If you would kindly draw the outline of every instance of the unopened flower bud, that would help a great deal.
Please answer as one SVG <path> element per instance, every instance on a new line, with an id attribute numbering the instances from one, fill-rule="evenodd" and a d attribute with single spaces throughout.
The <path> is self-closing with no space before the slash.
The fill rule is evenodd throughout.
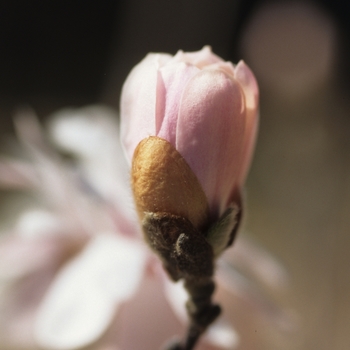
<path id="1" fill-rule="evenodd" d="M 166 213 L 188 219 L 196 230 L 201 231 L 204 238 L 213 246 L 214 254 L 217 255 L 232 242 L 233 234 L 238 223 L 241 209 L 240 192 L 245 180 L 252 156 L 256 136 L 258 112 L 258 87 L 253 74 L 242 60 L 235 66 L 212 53 L 209 47 L 204 47 L 201 51 L 190 53 L 179 52 L 173 57 L 166 54 L 150 54 L 133 69 L 124 84 L 121 100 L 121 117 L 122 139 L 127 156 L 132 165 L 132 183 L 137 210 L 142 221 L 147 213 Z"/>

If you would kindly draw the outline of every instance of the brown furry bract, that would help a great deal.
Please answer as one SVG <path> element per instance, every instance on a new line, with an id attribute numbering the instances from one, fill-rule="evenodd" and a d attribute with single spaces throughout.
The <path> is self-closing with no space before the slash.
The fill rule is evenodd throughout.
<path id="1" fill-rule="evenodd" d="M 158 137 L 152 136 L 141 141 L 135 150 L 132 165 L 132 185 L 135 201 L 141 222 L 145 212 L 163 212 L 183 217 L 189 220 L 195 228 L 200 229 L 206 225 L 209 216 L 209 212 L 207 200 L 203 190 L 197 178 L 184 159 L 178 151 L 167 141 Z"/>

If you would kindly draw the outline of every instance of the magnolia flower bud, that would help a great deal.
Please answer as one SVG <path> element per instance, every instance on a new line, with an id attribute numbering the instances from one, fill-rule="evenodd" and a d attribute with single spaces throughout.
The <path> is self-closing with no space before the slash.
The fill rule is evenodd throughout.
<path id="1" fill-rule="evenodd" d="M 121 124 L 122 140 L 128 159 L 133 162 L 132 173 L 133 190 L 136 204 L 141 221 L 149 213 L 163 212 L 185 218 L 198 230 L 207 232 L 203 235 L 213 246 L 216 256 L 232 242 L 234 229 L 237 224 L 237 214 L 241 208 L 240 191 L 244 183 L 250 163 L 255 142 L 258 119 L 258 87 L 253 74 L 242 60 L 235 66 L 212 53 L 210 47 L 204 47 L 201 51 L 190 53 L 179 52 L 173 57 L 167 54 L 149 54 L 130 73 L 123 87 L 121 102 Z"/>
<path id="2" fill-rule="evenodd" d="M 241 204 L 240 191 L 246 176 L 255 140 L 257 125 L 258 89 L 254 76 L 243 61 L 236 66 L 229 62 L 225 62 L 211 52 L 208 46 L 198 52 L 188 54 L 180 51 L 173 57 L 163 54 L 150 54 L 132 70 L 124 85 L 121 100 L 121 120 L 122 140 L 128 157 L 132 164 L 131 174 L 134 199 L 147 243 L 157 253 L 170 277 L 175 281 L 184 278 L 184 286 L 189 296 L 186 307 L 190 323 L 186 337 L 183 342 L 170 345 L 168 349 L 188 350 L 193 348 L 204 331 L 220 315 L 221 307 L 211 301 L 215 287 L 213 279 L 215 258 L 232 243 L 241 219 Z"/>

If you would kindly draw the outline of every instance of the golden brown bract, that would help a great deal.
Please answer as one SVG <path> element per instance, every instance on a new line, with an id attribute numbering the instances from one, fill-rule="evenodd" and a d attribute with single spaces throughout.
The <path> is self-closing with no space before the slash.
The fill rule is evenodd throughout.
<path id="1" fill-rule="evenodd" d="M 145 212 L 150 212 L 154 213 L 161 212 L 179 216 L 188 219 L 196 229 L 202 229 L 207 223 L 209 216 L 209 210 L 206 196 L 197 178 L 185 160 L 177 150 L 167 141 L 155 136 L 151 136 L 141 141 L 135 150 L 132 165 L 132 185 L 136 206 L 141 221 Z"/>

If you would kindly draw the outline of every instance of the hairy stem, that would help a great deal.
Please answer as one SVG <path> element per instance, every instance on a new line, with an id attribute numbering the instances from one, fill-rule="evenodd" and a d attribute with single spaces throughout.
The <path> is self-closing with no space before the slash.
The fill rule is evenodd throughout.
<path id="1" fill-rule="evenodd" d="M 210 324 L 219 316 L 221 309 L 219 305 L 212 303 L 212 295 L 215 289 L 215 284 L 211 278 L 199 279 L 191 279 L 187 278 L 184 285 L 189 295 L 189 299 L 186 304 L 187 311 L 190 321 L 186 336 L 183 342 L 170 345 L 166 350 L 193 350 L 201 336 Z"/>

